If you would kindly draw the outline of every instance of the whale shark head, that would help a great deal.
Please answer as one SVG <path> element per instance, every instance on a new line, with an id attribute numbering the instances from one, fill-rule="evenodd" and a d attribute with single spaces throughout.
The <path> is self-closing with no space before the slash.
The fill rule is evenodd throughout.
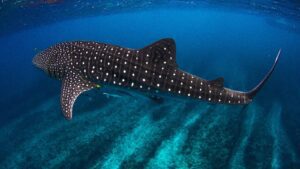
<path id="1" fill-rule="evenodd" d="M 40 52 L 42 53 L 38 53 L 33 59 L 32 62 L 36 67 L 41 69 L 45 71 L 49 68 L 48 67 L 51 56 L 45 52 Z"/>
<path id="2" fill-rule="evenodd" d="M 68 57 L 67 58 L 68 54 L 69 51 L 65 50 L 62 46 L 64 45 L 57 45 L 53 47 L 51 47 L 41 52 L 34 56 L 33 60 L 32 58 L 32 63 L 38 68 L 42 70 L 51 77 L 59 79 L 63 78 L 65 73 L 64 71 L 67 63 Z"/>

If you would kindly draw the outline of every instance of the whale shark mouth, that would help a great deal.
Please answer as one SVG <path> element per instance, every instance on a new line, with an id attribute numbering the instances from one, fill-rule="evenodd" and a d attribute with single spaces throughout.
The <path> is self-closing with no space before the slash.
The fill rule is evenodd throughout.
<path id="1" fill-rule="evenodd" d="M 32 60 L 32 64 L 36 67 L 43 70 L 45 72 L 47 72 L 48 64 L 49 56 L 43 54 L 43 53 L 39 53 L 35 55 Z"/>
<path id="2" fill-rule="evenodd" d="M 38 59 L 39 55 L 38 53 L 35 57 L 34 55 L 34 58 L 32 60 L 32 64 L 38 68 L 41 68 L 42 70 L 42 66 L 39 62 L 39 57 Z"/>

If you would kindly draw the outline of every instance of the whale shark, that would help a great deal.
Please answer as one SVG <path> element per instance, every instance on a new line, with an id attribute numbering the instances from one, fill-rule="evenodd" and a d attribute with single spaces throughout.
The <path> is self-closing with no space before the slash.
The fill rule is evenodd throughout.
<path id="1" fill-rule="evenodd" d="M 271 68 L 260 82 L 251 90 L 245 92 L 231 89 L 224 87 L 224 80 L 221 76 L 213 80 L 207 80 L 180 69 L 176 61 L 176 48 L 175 41 L 171 38 L 166 38 L 155 42 L 141 49 L 134 49 L 103 43 L 88 41 L 81 41 L 63 42 L 48 48 L 34 56 L 32 61 L 35 66 L 41 69 L 51 77 L 62 81 L 61 94 L 60 103 L 61 101 L 61 109 L 64 116 L 68 120 L 72 119 L 73 113 L 73 106 L 78 96 L 82 93 L 86 91 L 104 86 L 110 86 L 119 88 L 130 91 L 134 90 L 146 94 L 157 94 L 161 93 L 176 97 L 177 96 L 201 100 L 213 103 L 228 104 L 249 104 L 264 85 L 271 75 L 278 61 L 282 49 L 280 49 Z"/>

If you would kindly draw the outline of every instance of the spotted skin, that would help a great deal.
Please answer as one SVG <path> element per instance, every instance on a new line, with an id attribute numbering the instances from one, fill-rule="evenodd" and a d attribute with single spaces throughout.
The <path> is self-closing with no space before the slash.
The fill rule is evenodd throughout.
<path id="1" fill-rule="evenodd" d="M 47 49 L 33 58 L 33 63 L 43 70 L 51 77 L 62 80 L 62 88 L 61 105 L 64 116 L 68 119 L 72 119 L 72 111 L 73 105 L 77 97 L 83 92 L 95 88 L 98 84 L 118 86 L 124 88 L 137 90 L 148 93 L 156 93 L 160 92 L 202 100 L 214 103 L 231 104 L 248 104 L 270 76 L 274 69 L 280 54 L 280 50 L 271 69 L 259 85 L 249 92 L 244 92 L 228 89 L 223 86 L 223 78 L 219 78 L 209 81 L 188 73 L 178 68 L 176 61 L 176 47 L 173 39 L 163 39 L 139 50 L 126 48 L 102 43 L 77 41 L 61 43 Z"/>
<path id="2" fill-rule="evenodd" d="M 97 84 L 91 82 L 86 80 L 83 78 L 78 74 L 72 71 L 70 71 L 63 80 L 63 84 L 61 94 L 61 105 L 62 111 L 67 119 L 71 119 L 72 117 L 72 111 L 74 103 L 77 97 L 83 92 L 91 89 L 97 86 Z"/>

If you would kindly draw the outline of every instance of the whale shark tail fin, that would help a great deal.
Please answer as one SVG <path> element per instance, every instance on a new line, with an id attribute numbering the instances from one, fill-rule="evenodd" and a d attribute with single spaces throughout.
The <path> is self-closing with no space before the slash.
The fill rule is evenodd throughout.
<path id="1" fill-rule="evenodd" d="M 276 66 L 281 53 L 281 49 L 279 49 L 279 50 L 276 57 L 274 62 L 271 68 L 267 74 L 265 76 L 260 82 L 260 83 L 251 90 L 250 91 L 245 94 L 251 99 L 254 97 L 255 97 L 255 96 L 265 84 L 270 77 L 274 70 Z"/>

